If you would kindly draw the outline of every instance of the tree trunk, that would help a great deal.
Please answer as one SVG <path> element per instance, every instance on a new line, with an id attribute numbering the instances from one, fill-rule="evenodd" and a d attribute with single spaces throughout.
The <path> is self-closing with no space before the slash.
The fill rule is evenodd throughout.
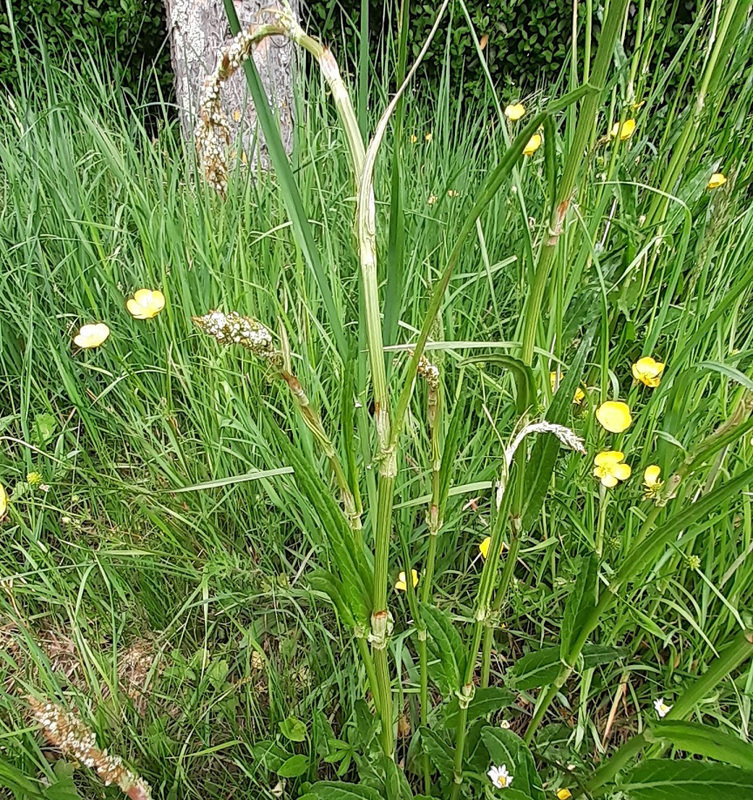
<path id="1" fill-rule="evenodd" d="M 191 138 L 197 121 L 197 112 L 204 80 L 214 71 L 220 49 L 232 38 L 222 0 L 165 0 L 177 99 L 183 127 L 187 137 Z M 254 60 L 271 104 L 278 115 L 283 142 L 289 152 L 292 144 L 293 119 L 292 114 L 293 102 L 292 93 L 294 53 L 292 44 L 280 37 L 268 37 L 254 50 Z M 240 146 L 248 163 L 255 163 L 260 153 L 263 165 L 267 160 L 261 132 L 257 129 L 256 116 L 243 71 L 239 71 L 222 84 L 222 107 L 230 123 L 231 149 L 237 151 Z M 233 0 L 242 28 L 262 21 L 258 11 L 282 4 L 273 0 Z M 296 12 L 297 0 L 290 2 Z"/>

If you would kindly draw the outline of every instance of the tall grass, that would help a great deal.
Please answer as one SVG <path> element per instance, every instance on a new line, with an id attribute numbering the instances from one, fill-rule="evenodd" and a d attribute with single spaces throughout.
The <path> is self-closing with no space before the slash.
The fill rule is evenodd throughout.
<path id="1" fill-rule="evenodd" d="M 305 755 L 304 771 L 286 783 L 289 797 L 320 776 L 355 777 L 358 755 L 335 756 L 362 745 L 365 685 L 354 641 L 308 576 L 333 561 L 320 520 L 291 470 L 291 446 L 325 476 L 323 457 L 283 387 L 242 351 L 214 348 L 191 329 L 190 318 L 216 306 L 249 313 L 289 339 L 292 364 L 346 464 L 350 438 L 364 506 L 364 538 L 373 543 L 378 493 L 370 429 L 372 399 L 350 157 L 335 114 L 316 78 L 302 88 L 292 172 L 333 299 L 327 308 L 309 256 L 297 245 L 279 180 L 235 165 L 224 202 L 201 183 L 191 152 L 165 110 L 157 133 L 149 132 L 98 63 L 81 76 L 45 63 L 1 112 L 0 347 L 2 416 L 0 482 L 13 490 L 3 533 L 1 606 L 9 640 L 0 667 L 13 682 L 1 696 L 4 762 L 28 776 L 55 778 L 24 715 L 24 694 L 41 693 L 80 710 L 112 751 L 124 754 L 164 797 L 273 796 L 279 765 L 295 752 Z M 591 668 L 574 658 L 542 703 L 535 688 L 519 688 L 503 714 L 522 735 L 533 718 L 545 724 L 536 748 L 549 789 L 570 781 L 567 763 L 585 785 L 594 759 L 653 719 L 653 699 L 674 696 L 707 668 L 749 620 L 753 523 L 744 475 L 753 462 L 750 434 L 690 463 L 708 436 L 739 412 L 752 389 L 752 253 L 750 28 L 743 3 L 701 10 L 687 48 L 667 67 L 653 5 L 640 7 L 646 27 L 636 51 L 609 63 L 606 102 L 557 115 L 538 154 L 523 160 L 471 229 L 428 336 L 427 355 L 441 367 L 442 439 L 457 437 L 449 496 L 436 549 L 430 600 L 466 634 L 484 562 L 477 548 L 494 523 L 493 485 L 519 418 L 520 387 L 506 372 L 511 354 L 534 364 L 532 417 L 551 404 L 550 372 L 582 358 L 586 401 L 567 410 L 568 424 L 584 437 L 590 457 L 560 457 L 541 511 L 523 527 L 508 565 L 500 623 L 484 640 L 484 669 L 491 685 L 511 684 L 507 667 L 525 654 L 560 642 L 566 602 L 591 553 L 602 547 L 601 581 L 612 583 L 656 506 L 642 499 L 641 474 L 648 464 L 691 473 L 667 507 L 690 509 L 725 485 L 740 486 L 674 534 L 589 631 L 592 642 L 621 648 L 618 659 Z M 436 284 L 490 170 L 519 131 L 491 106 L 464 113 L 461 88 L 443 84 L 431 102 L 408 96 L 376 162 L 378 289 L 384 304 L 387 389 L 397 395 Z M 425 420 L 426 389 L 421 385 L 405 410 L 404 461 L 395 478 L 394 540 L 388 548 L 390 586 L 400 569 L 425 571 L 430 547 L 426 518 L 436 446 Z M 406 730 L 435 722 L 427 717 L 409 597 L 389 594 L 396 625 L 389 651 L 399 757 L 421 776 L 426 766 L 404 747 Z M 749 724 L 750 671 L 745 667 L 687 710 L 745 738 Z M 143 705 L 127 695 L 117 671 L 128 647 L 144 638 L 153 657 Z M 623 450 L 634 477 L 618 489 L 602 491 L 592 477 L 593 454 L 603 449 Z M 607 437 L 592 413 L 602 400 L 620 397 L 631 405 L 635 424 L 619 438 Z M 145 324 L 127 316 L 124 299 L 141 286 L 163 288 L 168 304 L 159 318 Z M 105 346 L 89 353 L 72 351 L 69 339 L 82 323 L 105 320 L 113 332 Z M 668 364 L 655 390 L 631 385 L 630 364 L 651 353 Z M 545 256 L 553 211 L 578 188 L 555 249 Z M 293 745 L 279 727 L 292 714 L 307 723 L 305 742 Z M 634 115 L 637 132 L 626 141 L 606 136 L 613 125 Z M 548 91 L 524 99 L 531 114 L 547 105 Z M 721 189 L 705 188 L 715 170 L 729 178 Z M 570 73 L 564 89 L 577 90 L 586 77 Z M 81 786 L 82 796 L 100 796 L 91 782 Z M 26 481 L 38 471 L 47 492 Z M 350 352 L 339 346 L 335 314 Z M 580 162 L 562 173 L 567 154 Z M 339 426 L 351 414 L 352 434 Z"/>

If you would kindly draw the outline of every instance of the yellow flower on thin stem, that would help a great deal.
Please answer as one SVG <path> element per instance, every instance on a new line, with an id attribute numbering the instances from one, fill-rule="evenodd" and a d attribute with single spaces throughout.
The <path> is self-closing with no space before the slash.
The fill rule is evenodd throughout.
<path id="1" fill-rule="evenodd" d="M 410 141 L 412 144 L 416 144 L 418 140 L 418 137 L 414 134 L 413 133 L 410 137 Z"/>
<path id="2" fill-rule="evenodd" d="M 433 138 L 433 134 L 431 132 L 427 132 L 429 133 L 426 133 L 424 138 L 427 143 L 431 143 Z"/>
<path id="3" fill-rule="evenodd" d="M 514 103 L 516 104 L 511 104 L 505 107 L 504 113 L 507 118 L 514 122 L 522 118 L 526 112 L 524 105 L 520 103 Z"/>
<path id="4" fill-rule="evenodd" d="M 165 305 L 165 298 L 162 292 L 158 290 L 140 289 L 135 292 L 133 297 L 127 300 L 126 305 L 128 311 L 135 319 L 145 320 L 154 318 L 162 311 Z"/>
<path id="5" fill-rule="evenodd" d="M 531 156 L 538 150 L 542 143 L 542 138 L 540 134 L 536 133 L 530 139 L 523 150 L 523 155 L 527 156 Z"/>
<path id="6" fill-rule="evenodd" d="M 660 385 L 661 376 L 665 368 L 665 364 L 657 361 L 651 357 L 643 357 L 632 365 L 632 373 L 634 378 L 638 381 L 649 387 L 655 388 Z"/>
<path id="7" fill-rule="evenodd" d="M 632 472 L 630 465 L 624 463 L 624 453 L 620 451 L 603 451 L 596 455 L 594 462 L 594 468 L 593 472 L 594 476 L 600 479 L 602 485 L 608 488 L 612 488 L 616 486 L 618 482 L 627 480 L 630 476 Z"/>
<path id="8" fill-rule="evenodd" d="M 404 571 L 401 571 L 399 574 L 398 580 L 395 584 L 395 589 L 398 591 L 407 591 L 406 575 Z M 418 573 L 416 569 L 411 569 L 411 576 L 413 588 L 417 587 L 418 581 Z"/>
<path id="9" fill-rule="evenodd" d="M 632 423 L 632 418 L 630 410 L 627 404 L 621 401 L 606 401 L 600 405 L 596 412 L 596 416 L 600 424 L 607 430 L 613 433 L 620 433 L 626 430 Z"/>
<path id="10" fill-rule="evenodd" d="M 479 550 L 483 558 L 486 559 L 488 556 L 489 550 L 491 543 L 491 537 L 487 536 L 483 541 L 479 543 Z M 500 547 L 500 556 L 504 551 L 506 546 L 503 542 Z"/>
<path id="11" fill-rule="evenodd" d="M 556 793 L 557 800 L 569 800 L 572 798 L 572 794 L 568 788 L 562 788 Z"/>
<path id="12" fill-rule="evenodd" d="M 630 138 L 633 134 L 636 128 L 636 123 L 634 119 L 627 119 L 623 124 L 615 123 L 610 132 L 610 136 L 613 138 L 619 136 L 620 140 L 624 141 Z"/>
<path id="13" fill-rule="evenodd" d="M 91 324 L 83 325 L 73 340 L 74 344 L 82 349 L 91 349 L 99 347 L 110 335 L 110 329 L 105 323 Z"/>
<path id="14" fill-rule="evenodd" d="M 726 183 L 727 179 L 724 174 L 719 172 L 716 172 L 712 174 L 707 185 L 708 190 L 715 189 L 720 187 Z"/>
<path id="15" fill-rule="evenodd" d="M 4 486 L 0 483 L 0 520 L 2 520 L 6 514 L 8 505 L 8 496 Z"/>

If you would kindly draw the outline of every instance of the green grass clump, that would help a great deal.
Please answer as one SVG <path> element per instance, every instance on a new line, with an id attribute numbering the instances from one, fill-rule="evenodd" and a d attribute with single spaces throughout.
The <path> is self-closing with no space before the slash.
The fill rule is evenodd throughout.
<path id="1" fill-rule="evenodd" d="M 750 202 L 753 89 L 745 8 L 734 3 L 718 17 L 699 17 L 670 70 L 661 71 L 649 12 L 634 52 L 606 52 L 604 92 L 588 93 L 588 75 L 567 74 L 557 88 L 578 102 L 552 111 L 550 93 L 523 98 L 529 114 L 514 124 L 501 113 L 449 115 L 456 87 L 444 82 L 432 106 L 410 101 L 398 106 L 375 170 L 378 324 L 386 385 L 377 387 L 356 218 L 360 205 L 346 136 L 317 79 L 300 88 L 292 171 L 306 217 L 290 217 L 291 185 L 235 163 L 224 200 L 202 183 L 191 149 L 165 111 L 157 133 L 148 132 L 116 88 L 50 67 L 0 111 L 0 481 L 10 494 L 0 557 L 1 784 L 22 797 L 44 797 L 40 775 L 62 786 L 71 776 L 49 765 L 25 698 L 32 694 L 79 712 L 110 752 L 120 754 L 165 798 L 273 797 L 278 788 L 295 798 L 321 778 L 364 779 L 396 798 L 406 787 L 376 755 L 393 744 L 413 788 L 450 796 L 455 751 L 467 755 L 460 791 L 483 797 L 493 735 L 464 722 L 439 639 L 472 643 L 479 583 L 494 580 L 493 627 L 479 628 L 467 685 L 486 682 L 503 692 L 484 716 L 530 738 L 546 791 L 594 784 L 597 759 L 622 776 L 639 752 L 691 751 L 689 733 L 655 734 L 653 702 L 662 696 L 684 720 L 704 721 L 743 740 L 748 733 L 752 672 L 726 649 L 751 627 L 753 525 L 748 477 L 753 461 L 750 421 L 753 366 L 753 213 Z M 362 568 L 369 575 L 384 554 L 389 587 L 413 568 L 434 578 L 414 593 L 388 593 L 395 624 L 383 664 L 355 634 L 346 608 L 327 598 L 325 575 L 342 580 L 338 481 L 330 476 L 336 460 L 362 514 Z M 269 328 L 277 355 L 268 367 L 242 348 L 218 348 L 190 323 L 213 308 L 240 311 Z M 407 398 L 385 553 L 371 552 L 384 529 L 385 476 L 372 423 L 379 392 Z M 505 451 L 522 427 L 548 417 L 582 437 L 588 455 L 550 452 L 543 437 L 527 438 L 506 470 Z M 485 181 L 530 119 L 541 113 L 544 146 L 519 160 L 495 193 Z M 405 391 L 409 359 L 423 326 L 440 378 Z M 605 449 L 623 451 L 633 476 L 610 489 L 593 478 L 594 456 Z M 161 289 L 167 303 L 153 320 L 135 320 L 125 304 L 138 288 Z M 606 399 L 628 402 L 634 423 L 622 433 L 609 434 L 595 414 Z M 631 365 L 645 355 L 667 364 L 656 388 L 633 381 Z M 110 338 L 92 351 L 71 346 L 81 324 L 106 322 Z M 387 736 L 372 714 L 385 673 L 394 710 Z M 489 535 L 507 547 L 498 576 L 478 550 Z M 447 263 L 457 263 L 429 327 L 426 312 Z M 94 776 L 81 770 L 72 789 L 82 797 L 104 796 Z M 641 480 L 646 466 L 660 465 L 664 484 L 649 498 Z M 296 404 L 281 373 L 301 381 L 310 405 Z M 544 678 L 532 678 L 525 665 L 555 652 Z M 422 666 L 421 626 L 429 629 L 428 686 Z M 334 450 L 328 452 L 305 410 L 311 406 Z M 625 140 L 608 132 L 630 119 L 637 125 Z M 500 476 L 508 482 L 500 513 L 494 495 Z M 632 748 L 610 762 L 603 755 L 624 741 Z M 439 496 L 444 513 L 441 529 L 429 506 Z M 308 229 L 320 274 L 300 239 Z M 706 188 L 715 171 L 728 178 L 720 188 Z"/>

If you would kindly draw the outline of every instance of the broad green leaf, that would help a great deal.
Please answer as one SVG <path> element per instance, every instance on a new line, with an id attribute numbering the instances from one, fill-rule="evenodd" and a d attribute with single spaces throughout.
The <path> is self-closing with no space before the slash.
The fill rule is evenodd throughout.
<path id="1" fill-rule="evenodd" d="M 412 800 L 413 796 L 410 784 L 407 779 L 405 772 L 393 759 L 383 754 L 378 757 L 377 765 L 384 772 L 386 795 L 391 800 Z"/>
<path id="2" fill-rule="evenodd" d="M 380 793 L 369 787 L 341 782 L 331 781 L 321 781 L 314 784 L 306 794 L 299 798 L 299 800 L 384 800 Z"/>
<path id="3" fill-rule="evenodd" d="M 545 800 L 544 792 L 532 753 L 522 738 L 512 731 L 496 727 L 487 727 L 482 730 L 482 739 L 488 750 L 491 763 L 497 765 L 506 765 L 514 780 L 514 788 L 535 800 Z"/>
<path id="4" fill-rule="evenodd" d="M 753 771 L 753 745 L 726 731 L 697 723 L 670 720 L 656 721 L 644 735 L 647 741 L 664 741 L 680 750 L 720 761 Z"/>
<path id="5" fill-rule="evenodd" d="M 300 720 L 291 716 L 280 723 L 280 732 L 289 740 L 295 742 L 301 742 L 305 741 L 307 733 L 306 725 Z"/>
<path id="6" fill-rule="evenodd" d="M 445 686 L 441 687 L 444 692 L 458 690 L 461 685 L 465 662 L 465 650 L 461 637 L 452 621 L 446 612 L 433 606 L 426 605 L 422 607 L 422 613 L 429 635 L 428 644 L 433 656 L 440 661 L 444 678 Z"/>
<path id="7" fill-rule="evenodd" d="M 251 750 L 254 759 L 260 763 L 266 769 L 276 772 L 290 754 L 273 741 L 264 740 L 256 743 Z"/>
<path id="8" fill-rule="evenodd" d="M 561 633 L 560 655 L 562 659 L 568 659 L 570 644 L 577 636 L 584 613 L 592 606 L 594 590 L 596 584 L 598 561 L 594 554 L 589 557 L 582 559 L 577 563 L 575 571 L 577 576 L 574 587 L 569 593 L 564 612 Z"/>
<path id="9" fill-rule="evenodd" d="M 627 655 L 627 651 L 624 649 L 595 644 L 593 645 L 585 645 L 581 652 L 581 657 L 582 661 L 580 668 L 585 670 L 611 663 L 621 659 Z"/>
<path id="10" fill-rule="evenodd" d="M 476 363 L 497 364 L 510 371 L 515 382 L 516 390 L 516 410 L 519 416 L 529 411 L 536 397 L 535 383 L 532 369 L 521 360 L 505 354 L 492 353 L 487 355 L 475 356 L 465 359 L 463 363 Z"/>
<path id="11" fill-rule="evenodd" d="M 57 419 L 53 414 L 47 413 L 38 414 L 34 417 L 32 430 L 33 438 L 36 444 L 43 446 L 47 441 L 53 437 L 57 428 Z"/>
<path id="12" fill-rule="evenodd" d="M 435 731 L 426 727 L 421 727 L 420 732 L 421 745 L 423 749 L 436 769 L 442 774 L 448 776 L 452 776 L 454 765 L 453 754 L 448 746 Z"/>
<path id="13" fill-rule="evenodd" d="M 555 680 L 561 668 L 560 651 L 559 647 L 549 647 L 528 654 L 517 660 L 511 671 L 514 679 L 514 685 L 516 689 L 523 690 L 530 689 L 550 684 Z"/>
<path id="14" fill-rule="evenodd" d="M 548 489 L 560 447 L 560 442 L 554 436 L 539 436 L 534 444 L 526 470 L 526 480 L 528 487 L 523 508 L 522 525 L 524 530 L 529 528 L 538 516 Z M 545 415 L 546 420 L 553 423 L 568 424 L 575 392 L 581 381 L 587 355 L 590 349 L 593 336 L 593 327 L 584 336 L 569 368 L 566 372 Z"/>
<path id="15" fill-rule="evenodd" d="M 277 772 L 278 776 L 285 778 L 294 778 L 299 777 L 306 773 L 310 766 L 309 757 L 305 755 L 299 754 L 289 758 L 278 768 Z"/>
<path id="16" fill-rule="evenodd" d="M 736 767 L 699 761 L 674 761 L 663 759 L 652 759 L 644 762 L 634 769 L 625 783 L 619 787 L 631 800 L 750 800 L 753 796 L 753 771 L 740 769 Z"/>
<path id="17" fill-rule="evenodd" d="M 512 705 L 515 701 L 515 693 L 508 689 L 503 687 L 487 687 L 477 689 L 467 711 L 467 720 L 468 724 L 481 717 Z M 458 698 L 454 698 L 446 707 L 445 725 L 448 730 L 454 729 L 459 711 Z"/>

